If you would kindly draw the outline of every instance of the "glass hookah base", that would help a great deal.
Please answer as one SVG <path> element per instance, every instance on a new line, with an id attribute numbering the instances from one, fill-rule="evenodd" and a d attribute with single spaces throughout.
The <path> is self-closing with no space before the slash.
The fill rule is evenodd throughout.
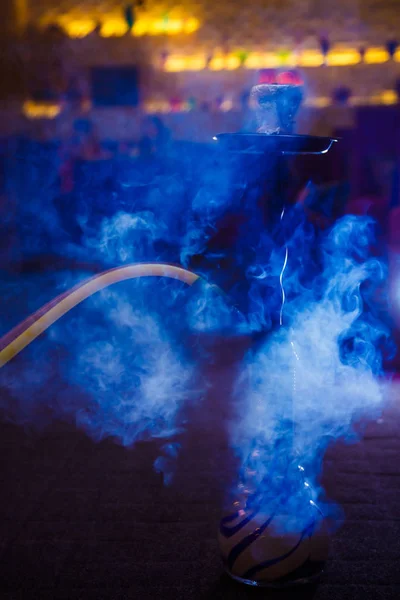
<path id="1" fill-rule="evenodd" d="M 316 584 L 323 574 L 323 572 L 325 565 L 325 561 L 313 561 L 309 560 L 303 565 L 288 575 L 277 580 L 258 580 L 246 579 L 231 573 L 229 569 L 225 566 L 225 571 L 230 578 L 242 584 L 254 587 L 274 588 L 277 589 L 298 586 Z"/>

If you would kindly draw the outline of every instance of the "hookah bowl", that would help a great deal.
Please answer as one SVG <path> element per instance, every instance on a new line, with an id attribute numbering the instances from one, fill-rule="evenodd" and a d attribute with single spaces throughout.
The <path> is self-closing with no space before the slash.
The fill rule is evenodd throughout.
<path id="1" fill-rule="evenodd" d="M 304 477 L 304 468 L 297 463 L 295 447 L 295 433 L 292 423 L 285 446 L 288 451 L 281 469 L 270 471 L 263 481 L 248 480 L 247 474 L 237 488 L 234 500 L 226 507 L 220 522 L 218 537 L 220 550 L 226 572 L 234 579 L 247 585 L 277 587 L 307 583 L 320 575 L 328 556 L 329 542 L 328 528 L 323 514 L 314 501 L 314 493 Z M 252 202 L 236 203 L 238 210 L 253 212 L 253 222 L 258 220 L 260 237 L 267 233 L 281 252 L 283 270 L 291 258 L 285 243 L 286 232 L 291 230 L 295 208 L 294 198 L 299 190 L 296 181 L 296 170 L 293 166 L 299 156 L 326 154 L 336 140 L 332 138 L 293 134 L 294 118 L 302 99 L 301 86 L 273 85 L 256 85 L 251 94 L 257 122 L 257 132 L 251 132 L 218 134 L 214 138 L 231 167 L 233 195 L 251 194 Z M 282 281 L 276 276 L 269 283 L 269 291 L 275 294 L 275 302 L 269 295 L 269 325 L 254 336 L 254 340 L 268 336 L 272 330 L 281 327 L 283 310 Z M 242 297 L 235 297 L 237 287 L 233 286 L 227 291 L 246 316 L 246 304 L 242 299 L 248 297 L 248 287 L 242 288 Z M 245 279 L 248 267 L 243 260 L 241 265 L 233 267 L 237 277 Z M 223 248 L 224 238 L 217 235 L 211 242 L 212 251 Z M 239 248 L 243 225 L 233 243 Z M 284 408 L 292 413 L 294 398 L 291 397 L 292 406 Z"/>
<path id="2" fill-rule="evenodd" d="M 260 587 L 284 587 L 310 583 L 317 579 L 321 574 L 329 554 L 329 533 L 327 523 L 322 512 L 312 498 L 312 490 L 304 479 L 304 469 L 297 464 L 298 477 L 291 475 L 291 483 L 283 490 L 279 475 L 271 484 L 267 497 L 249 482 L 238 484 L 234 501 L 226 507 L 219 526 L 218 541 L 225 570 L 229 576 L 240 583 Z"/>

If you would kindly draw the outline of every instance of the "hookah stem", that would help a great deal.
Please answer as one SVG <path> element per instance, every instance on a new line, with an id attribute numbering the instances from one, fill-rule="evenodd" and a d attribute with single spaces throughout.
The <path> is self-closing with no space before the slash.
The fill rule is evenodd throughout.
<path id="1" fill-rule="evenodd" d="M 286 299 L 284 284 L 284 274 L 288 263 L 289 251 L 287 243 L 285 238 L 284 247 L 285 250 L 282 268 L 280 273 L 279 280 L 281 289 L 282 299 L 279 317 L 279 325 L 281 328 L 284 324 L 284 307 Z M 292 393 L 290 396 L 290 407 L 288 410 L 287 419 L 290 424 L 289 428 L 290 432 L 292 451 L 294 451 L 295 428 L 294 423 L 295 422 L 294 415 L 294 397 L 296 377 L 296 371 L 294 366 L 293 373 L 293 386 Z M 283 207 L 280 217 L 281 224 L 284 218 L 286 210 L 286 206 Z M 293 355 L 297 358 L 292 341 L 291 344 Z"/>

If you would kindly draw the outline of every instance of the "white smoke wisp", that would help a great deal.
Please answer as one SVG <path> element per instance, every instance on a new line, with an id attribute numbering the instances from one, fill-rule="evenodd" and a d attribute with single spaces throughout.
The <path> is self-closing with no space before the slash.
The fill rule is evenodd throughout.
<path id="1" fill-rule="evenodd" d="M 157 281 L 151 279 L 126 282 L 120 287 L 106 289 L 96 294 L 65 317 L 56 322 L 22 357 L 23 362 L 13 361 L 2 370 L 0 384 L 8 392 L 3 394 L 0 403 L 2 414 L 10 421 L 39 431 L 56 420 L 72 422 L 96 442 L 109 438 L 126 447 L 133 447 L 137 441 L 160 439 L 161 455 L 155 465 L 156 470 L 162 472 L 166 483 L 171 481 L 179 448 L 179 436 L 185 428 L 186 418 L 183 410 L 200 396 L 193 383 L 195 371 L 192 359 L 188 357 L 176 326 L 177 315 L 172 315 L 177 300 L 184 291 L 180 282 Z"/>
<path id="2" fill-rule="evenodd" d="M 177 346 L 170 338 L 160 319 L 138 307 L 134 307 L 130 301 L 118 292 L 107 290 L 98 295 L 95 302 L 104 315 L 104 327 L 98 326 L 94 333 L 86 325 L 81 332 L 74 356 L 69 365 L 67 379 L 78 386 L 91 396 L 90 405 L 79 411 L 76 418 L 78 426 L 83 428 L 96 440 L 111 436 L 126 446 L 132 446 L 137 439 L 171 436 L 179 430 L 177 416 L 184 403 L 190 396 L 190 382 L 193 372 L 192 366 L 182 358 Z M 79 323 L 74 322 L 72 327 L 79 332 Z M 66 335 L 64 326 L 59 335 Z"/>
<path id="3" fill-rule="evenodd" d="M 362 290 L 363 286 L 377 274 L 384 278 L 383 267 L 374 259 L 366 257 L 365 223 L 345 219 L 334 227 L 323 248 L 324 264 L 321 276 L 324 285 L 317 285 L 312 300 L 309 291 L 301 300 L 301 294 L 286 307 L 289 325 L 279 329 L 268 337 L 261 347 L 249 353 L 240 378 L 236 403 L 236 418 L 231 427 L 232 443 L 239 457 L 243 478 L 250 477 L 253 486 L 261 496 L 265 505 L 273 504 L 280 495 L 285 503 L 292 502 L 292 512 L 299 511 L 303 496 L 295 493 L 298 463 L 304 466 L 308 481 L 314 488 L 314 500 L 324 496 L 319 482 L 324 452 L 328 445 L 339 439 L 356 440 L 355 426 L 362 418 L 373 419 L 382 412 L 384 401 L 383 390 L 377 378 L 380 370 L 380 343 L 390 336 L 387 326 L 369 317 Z M 294 527 L 305 525 L 300 515 Z M 353 233 L 358 237 L 357 245 L 353 243 Z"/>
<path id="4" fill-rule="evenodd" d="M 149 210 L 144 210 L 133 214 L 121 211 L 109 218 L 104 218 L 101 223 L 100 229 L 88 234 L 85 241 L 86 246 L 93 250 L 110 264 L 123 264 L 129 262 L 135 262 L 148 259 L 155 255 L 154 244 L 159 240 L 164 240 L 168 238 L 168 232 L 166 224 L 163 220 L 159 219 Z"/>

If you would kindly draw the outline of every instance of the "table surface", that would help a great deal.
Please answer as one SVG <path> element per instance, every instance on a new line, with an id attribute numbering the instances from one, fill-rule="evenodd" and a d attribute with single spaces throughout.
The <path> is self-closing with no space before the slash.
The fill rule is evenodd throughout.
<path id="1" fill-rule="evenodd" d="M 396 401 L 400 393 L 393 383 L 390 402 L 382 420 L 369 423 L 363 441 L 350 445 L 339 443 L 329 450 L 325 460 L 324 483 L 331 497 L 342 505 L 347 519 L 332 540 L 331 558 L 319 586 L 299 588 L 282 592 L 262 591 L 239 585 L 223 574 L 216 537 L 221 504 L 226 486 L 233 480 L 235 471 L 231 451 L 219 426 L 225 413 L 224 399 L 230 379 L 229 366 L 219 365 L 213 374 L 214 385 L 203 405 L 194 405 L 191 425 L 183 439 L 174 483 L 166 488 L 151 466 L 158 452 L 157 443 L 140 443 L 131 451 L 106 440 L 96 444 L 69 424 L 54 423 L 38 434 L 7 423 L 0 424 L 1 535 L 0 600 L 39 599 L 159 599 L 189 600 L 265 598 L 332 600 L 389 600 L 400 598 L 400 460 L 400 403 Z"/>

